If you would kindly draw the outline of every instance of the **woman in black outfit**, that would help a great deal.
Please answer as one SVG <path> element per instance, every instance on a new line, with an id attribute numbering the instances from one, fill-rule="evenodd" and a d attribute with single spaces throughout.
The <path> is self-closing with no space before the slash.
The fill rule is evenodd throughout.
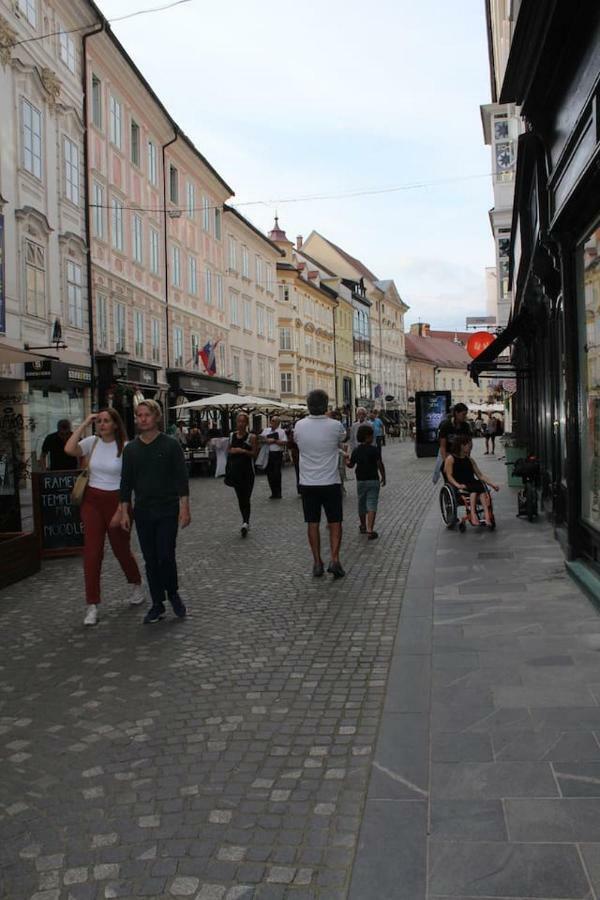
<path id="1" fill-rule="evenodd" d="M 478 499 L 482 502 L 486 525 L 491 526 L 492 520 L 489 495 L 486 490 L 486 484 L 498 492 L 499 486 L 491 481 L 480 470 L 476 463 L 471 459 L 472 439 L 467 435 L 462 434 L 455 437 L 452 443 L 452 453 L 447 456 L 444 466 L 444 471 L 447 481 L 459 490 L 468 492 L 470 496 L 470 521 L 473 526 L 480 525 L 476 512 Z"/>
<path id="2" fill-rule="evenodd" d="M 250 499 L 254 485 L 254 462 L 257 452 L 257 437 L 249 432 L 249 416 L 245 413 L 238 413 L 236 420 L 236 431 L 230 435 L 226 476 L 228 484 L 234 487 L 242 518 L 241 534 L 244 539 L 248 534 L 251 509 Z"/>

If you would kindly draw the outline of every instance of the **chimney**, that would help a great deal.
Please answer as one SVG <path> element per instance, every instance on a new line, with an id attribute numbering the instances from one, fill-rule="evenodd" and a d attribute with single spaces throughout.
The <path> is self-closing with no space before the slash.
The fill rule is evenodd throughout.
<path id="1" fill-rule="evenodd" d="M 425 336 L 429 336 L 430 332 L 430 324 L 426 323 L 419 322 L 411 324 L 410 329 L 410 333 L 423 337 Z"/>
<path id="2" fill-rule="evenodd" d="M 299 234 L 296 238 L 296 248 L 297 250 L 301 250 L 303 243 L 303 236 Z"/>

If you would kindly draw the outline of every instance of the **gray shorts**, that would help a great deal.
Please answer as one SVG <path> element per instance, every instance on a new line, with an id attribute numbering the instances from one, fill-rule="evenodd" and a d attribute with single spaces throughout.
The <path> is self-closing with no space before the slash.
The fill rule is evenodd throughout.
<path id="1" fill-rule="evenodd" d="M 359 515 L 364 515 L 368 512 L 377 512 L 380 485 L 380 481 L 378 480 L 357 480 L 357 485 L 358 507 Z"/>

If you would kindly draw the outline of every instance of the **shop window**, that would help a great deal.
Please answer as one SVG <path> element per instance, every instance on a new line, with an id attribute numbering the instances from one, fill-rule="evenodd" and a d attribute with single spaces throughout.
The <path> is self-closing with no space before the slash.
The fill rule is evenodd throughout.
<path id="1" fill-rule="evenodd" d="M 600 221 L 596 228 L 577 249 L 580 352 L 580 373 L 582 404 L 581 417 L 581 508 L 583 520 L 600 531 Z"/>

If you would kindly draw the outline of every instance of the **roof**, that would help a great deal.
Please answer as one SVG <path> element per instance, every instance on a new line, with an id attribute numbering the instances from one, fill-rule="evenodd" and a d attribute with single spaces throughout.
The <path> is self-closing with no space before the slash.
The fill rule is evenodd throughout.
<path id="1" fill-rule="evenodd" d="M 454 368 L 465 370 L 472 359 L 463 347 L 450 340 L 431 336 L 423 337 L 408 333 L 405 336 L 405 349 L 407 358 L 420 361 L 443 368 Z"/>
<path id="2" fill-rule="evenodd" d="M 375 283 L 379 280 L 375 274 L 371 271 L 359 260 L 353 257 L 337 245 L 316 231 L 314 233 L 318 235 L 324 240 L 364 277 Z"/>
<path id="3" fill-rule="evenodd" d="M 285 256 L 285 252 L 274 243 L 263 233 L 246 218 L 233 207 L 224 203 L 223 208 L 225 213 L 230 212 L 234 214 L 244 225 L 266 243 L 277 253 L 281 256 Z"/>
<path id="4" fill-rule="evenodd" d="M 433 338 L 445 340 L 455 343 L 460 342 L 464 345 L 466 344 L 473 333 L 464 331 L 455 331 L 432 330 L 430 328 L 429 336 Z"/>
<path id="5" fill-rule="evenodd" d="M 316 260 L 308 254 L 301 248 L 299 249 L 295 249 L 294 252 L 296 254 L 312 264 L 319 269 L 328 274 L 328 276 L 336 278 L 339 277 L 337 274 L 320 262 Z"/>

